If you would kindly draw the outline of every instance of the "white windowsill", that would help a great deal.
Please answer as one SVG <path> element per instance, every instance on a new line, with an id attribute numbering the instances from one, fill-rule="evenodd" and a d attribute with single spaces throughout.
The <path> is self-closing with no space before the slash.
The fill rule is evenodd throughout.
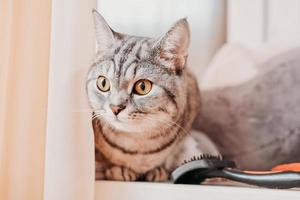
<path id="1" fill-rule="evenodd" d="M 257 188 L 230 186 L 194 185 L 175 185 L 167 183 L 150 183 L 134 182 L 130 183 L 107 181 L 96 181 L 95 186 L 95 200 L 158 200 L 191 200 L 196 199 L 203 200 L 207 199 L 212 200 L 234 200 L 232 199 L 245 200 L 261 199 L 280 200 L 286 199 L 290 200 L 295 199 L 300 199 L 300 191 L 295 189 L 287 190 Z"/>

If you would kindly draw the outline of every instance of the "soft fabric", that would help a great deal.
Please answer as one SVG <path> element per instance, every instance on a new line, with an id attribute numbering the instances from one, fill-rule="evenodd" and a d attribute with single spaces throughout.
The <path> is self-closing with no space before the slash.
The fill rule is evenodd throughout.
<path id="1" fill-rule="evenodd" d="M 217 145 L 224 157 L 236 161 L 239 167 L 249 169 L 266 169 L 281 163 L 295 161 L 300 161 L 300 48 L 295 48 L 291 49 L 283 48 L 266 47 L 255 50 L 237 46 L 229 45 L 225 45 L 220 51 L 210 65 L 200 84 L 202 91 L 202 110 L 195 123 L 196 128 L 205 132 Z"/>

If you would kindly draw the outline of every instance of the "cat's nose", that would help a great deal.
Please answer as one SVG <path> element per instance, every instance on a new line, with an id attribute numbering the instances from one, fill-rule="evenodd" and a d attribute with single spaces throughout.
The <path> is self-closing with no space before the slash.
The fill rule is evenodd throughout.
<path id="1" fill-rule="evenodd" d="M 127 107 L 124 105 L 115 105 L 111 104 L 109 105 L 112 111 L 115 115 L 118 115 L 121 111 L 125 109 Z"/>

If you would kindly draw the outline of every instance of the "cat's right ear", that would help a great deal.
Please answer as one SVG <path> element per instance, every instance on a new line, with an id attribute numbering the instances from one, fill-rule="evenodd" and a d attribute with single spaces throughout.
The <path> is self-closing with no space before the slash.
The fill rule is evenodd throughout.
<path id="1" fill-rule="evenodd" d="M 98 53 L 102 54 L 111 50 L 113 46 L 117 39 L 121 37 L 121 35 L 120 34 L 113 31 L 109 26 L 102 16 L 94 9 L 93 9 L 92 13 L 93 13 L 95 28 L 95 33 L 97 45 L 97 53 Z"/>

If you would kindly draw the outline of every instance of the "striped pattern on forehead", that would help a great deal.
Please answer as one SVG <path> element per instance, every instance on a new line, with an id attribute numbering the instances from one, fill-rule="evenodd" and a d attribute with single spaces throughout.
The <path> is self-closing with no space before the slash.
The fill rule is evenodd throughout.
<path id="1" fill-rule="evenodd" d="M 120 47 L 116 48 L 115 53 L 113 60 L 116 66 L 115 73 L 118 79 L 122 76 L 125 77 L 128 70 L 132 67 L 136 67 L 137 66 L 133 64 L 135 64 L 143 58 L 145 58 L 149 53 L 151 46 L 151 39 L 147 38 L 135 37 L 132 36 L 127 38 L 121 43 Z"/>

